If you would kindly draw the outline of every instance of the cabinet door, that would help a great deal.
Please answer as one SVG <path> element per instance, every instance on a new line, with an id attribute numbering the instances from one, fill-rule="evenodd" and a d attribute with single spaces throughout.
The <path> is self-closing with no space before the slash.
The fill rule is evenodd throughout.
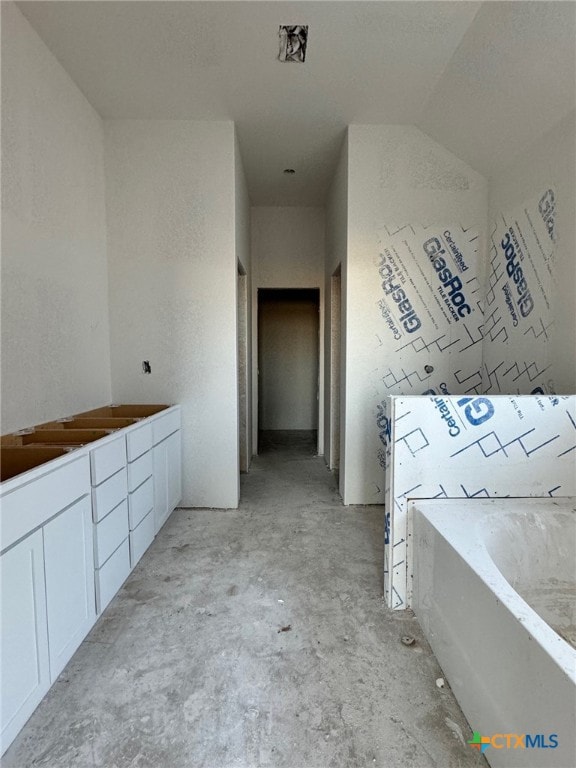
<path id="1" fill-rule="evenodd" d="M 90 497 L 84 497 L 44 526 L 44 550 L 51 681 L 55 680 L 91 628 L 95 619 L 94 562 Z"/>
<path id="2" fill-rule="evenodd" d="M 0 557 L 0 586 L 1 600 L 0 615 L 1 659 L 1 747 L 0 754 L 4 752 L 47 691 L 50 686 L 48 644 L 46 624 L 46 602 L 44 586 L 44 571 L 42 533 L 39 529 Z"/>
<path id="3" fill-rule="evenodd" d="M 168 477 L 166 440 L 153 447 L 153 469 L 154 491 L 154 510 L 155 534 L 159 531 L 168 516 Z"/>
<path id="4" fill-rule="evenodd" d="M 181 447 L 181 434 L 179 430 L 166 439 L 167 458 L 167 470 L 168 515 L 172 512 L 180 502 L 182 498 L 182 470 Z"/>
<path id="5" fill-rule="evenodd" d="M 181 442 L 180 431 L 174 433 L 153 448 L 154 484 L 154 499 L 155 529 L 157 533 L 181 499 Z"/>

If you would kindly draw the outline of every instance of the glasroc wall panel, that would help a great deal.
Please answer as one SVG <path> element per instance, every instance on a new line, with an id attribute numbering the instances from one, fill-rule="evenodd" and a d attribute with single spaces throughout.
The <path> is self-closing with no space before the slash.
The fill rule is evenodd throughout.
<path id="1" fill-rule="evenodd" d="M 381 436 L 385 443 L 386 466 L 385 593 L 389 607 L 407 608 L 409 562 L 407 507 L 409 499 L 501 497 L 564 497 L 576 495 L 576 476 L 574 469 L 576 454 L 576 396 L 455 396 L 438 395 L 423 397 L 386 397 L 381 416 Z"/>

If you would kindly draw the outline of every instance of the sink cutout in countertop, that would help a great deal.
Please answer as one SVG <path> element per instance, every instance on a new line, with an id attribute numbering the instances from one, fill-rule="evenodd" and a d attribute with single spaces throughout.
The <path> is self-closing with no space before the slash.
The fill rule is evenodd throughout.
<path id="1" fill-rule="evenodd" d="M 0 451 L 0 481 L 6 481 L 20 474 L 66 454 L 68 452 L 62 447 L 3 447 Z"/>

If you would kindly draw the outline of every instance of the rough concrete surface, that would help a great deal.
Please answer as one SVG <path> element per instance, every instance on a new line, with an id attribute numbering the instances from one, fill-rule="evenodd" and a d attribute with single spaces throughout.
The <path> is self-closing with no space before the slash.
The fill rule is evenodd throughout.
<path id="1" fill-rule="evenodd" d="M 313 442 L 304 435 L 290 445 L 281 435 L 267 436 L 249 474 L 242 477 L 242 500 L 239 510 L 177 509 L 2 760 L 4 768 L 93 768 L 340 768 L 349 767 L 408 768 L 486 766 L 483 756 L 465 744 L 471 732 L 450 690 L 435 686 L 441 671 L 413 616 L 387 610 L 382 599 L 383 515 L 382 507 L 342 507 L 334 476 L 313 453 Z M 417 638 L 409 648 L 400 640 L 406 634 Z"/>

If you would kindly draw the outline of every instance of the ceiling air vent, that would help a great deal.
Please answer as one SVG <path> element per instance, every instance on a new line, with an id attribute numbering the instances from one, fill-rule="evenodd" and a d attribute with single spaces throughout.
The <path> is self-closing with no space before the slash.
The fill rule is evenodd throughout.
<path id="1" fill-rule="evenodd" d="M 279 28 L 279 54 L 278 59 L 282 62 L 298 62 L 302 63 L 305 61 L 308 32 L 308 26 L 296 25 L 281 25 Z"/>

